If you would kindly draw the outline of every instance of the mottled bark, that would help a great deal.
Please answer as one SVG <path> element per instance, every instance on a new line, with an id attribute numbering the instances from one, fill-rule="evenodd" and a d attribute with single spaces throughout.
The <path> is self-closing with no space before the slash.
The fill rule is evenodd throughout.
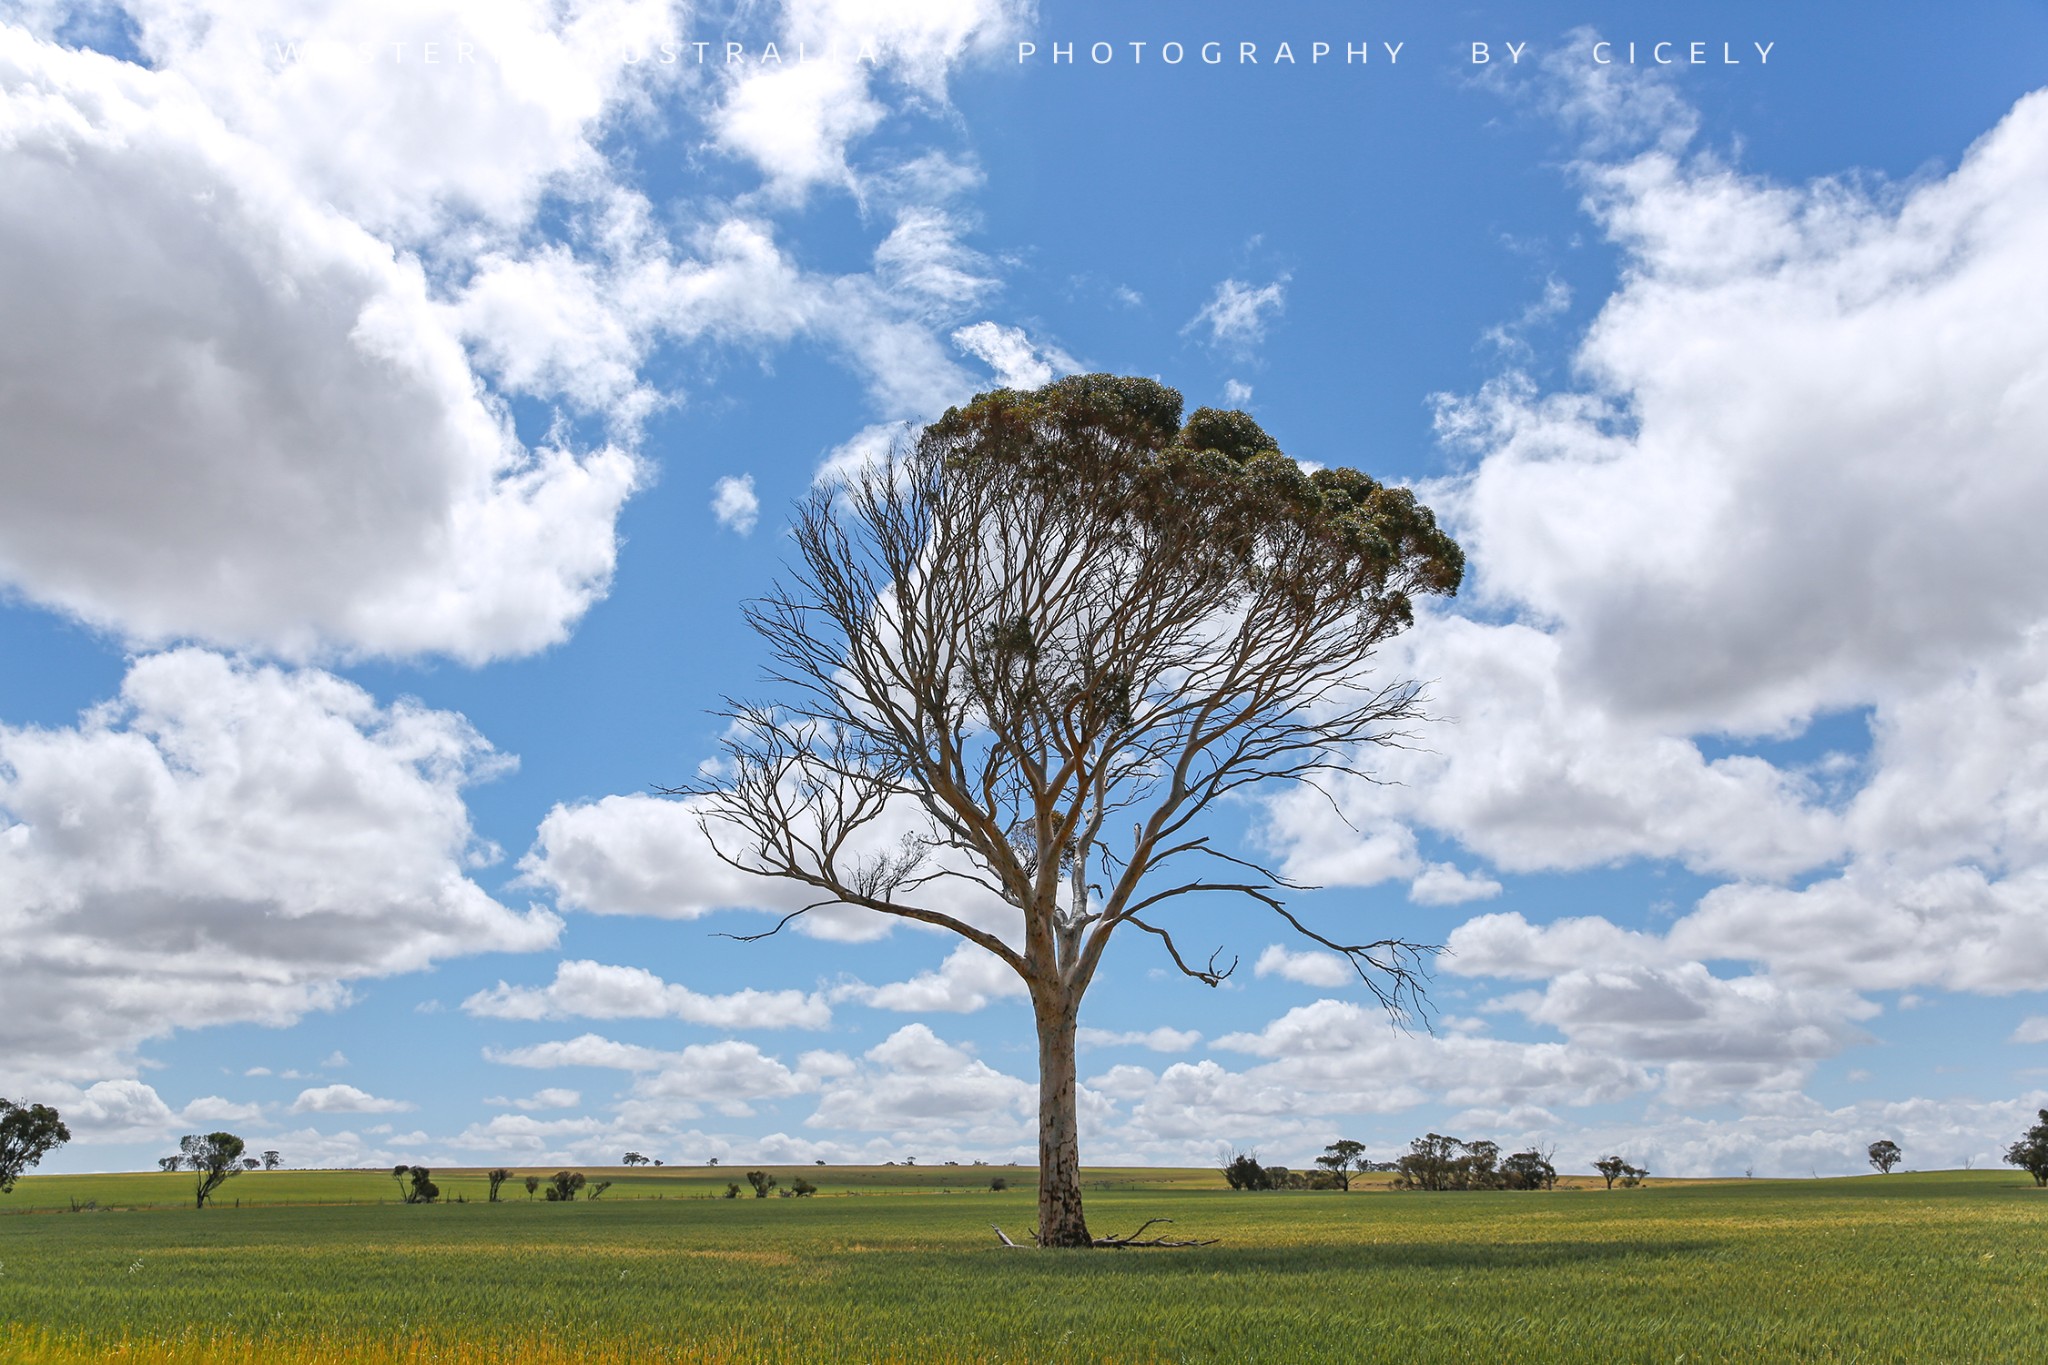
<path id="1" fill-rule="evenodd" d="M 1083 1212 L 1078 1153 L 1078 1120 L 1076 1080 L 1076 1032 L 1078 1003 L 1055 986 L 1036 1007 L 1040 1072 L 1038 1245 L 1042 1247 L 1089 1247 L 1092 1243 Z"/>

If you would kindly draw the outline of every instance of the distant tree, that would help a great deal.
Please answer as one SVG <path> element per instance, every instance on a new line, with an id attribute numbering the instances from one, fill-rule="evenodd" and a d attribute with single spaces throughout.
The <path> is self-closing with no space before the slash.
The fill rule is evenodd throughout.
<path id="1" fill-rule="evenodd" d="M 665 1163 L 660 1159 L 656 1159 L 651 1163 L 657 1168 L 662 1167 Z"/>
<path id="2" fill-rule="evenodd" d="M 1268 1169 L 1258 1161 L 1256 1153 L 1237 1153 L 1221 1169 L 1232 1190 L 1267 1190 L 1273 1188 Z"/>
<path id="3" fill-rule="evenodd" d="M 279 1151 L 273 1149 L 264 1151 L 262 1155 L 263 1167 L 266 1171 L 273 1171 L 281 1165 L 281 1155 Z"/>
<path id="4" fill-rule="evenodd" d="M 2026 1170 L 2032 1175 L 2038 1186 L 2048 1186 L 2048 1108 L 2038 1111 L 2039 1122 L 2027 1130 L 2022 1138 L 2008 1147 L 2004 1156 L 2005 1162 Z"/>
<path id="5" fill-rule="evenodd" d="M 1000 1192 L 1008 1189 L 1008 1182 L 1006 1178 L 1002 1176 L 996 1176 L 991 1179 L 990 1187 L 991 1191 Z"/>
<path id="6" fill-rule="evenodd" d="M 715 1167 L 719 1165 L 719 1158 L 715 1156 L 709 1158 L 707 1164 L 712 1167 Z"/>
<path id="7" fill-rule="evenodd" d="M 547 1187 L 546 1198 L 548 1202 L 565 1202 L 573 1200 L 577 1192 L 585 1186 L 587 1179 L 583 1173 L 564 1170 L 557 1172 Z"/>
<path id="8" fill-rule="evenodd" d="M 803 884 L 812 907 L 847 904 L 949 930 L 983 947 L 1019 976 L 1032 1004 L 1039 1058 L 1039 1246 L 1092 1247 L 1081 1204 L 1075 1040 L 1082 1003 L 1114 934 L 1151 934 L 1186 976 L 1216 987 L 1236 964 L 1182 952 L 1174 913 L 1192 898 L 1232 897 L 1345 957 L 1396 1018 L 1417 1006 L 1427 944 L 1325 938 L 1284 906 L 1285 877 L 1215 847 L 1202 815 L 1250 788 L 1366 773 L 1365 755 L 1419 717 L 1419 685 L 1368 674 L 1378 648 L 1412 623 L 1414 598 L 1456 590 L 1463 555 L 1412 493 L 1344 468 L 1303 469 L 1247 414 L 1200 409 L 1182 419 L 1182 395 L 1149 379 L 1076 374 L 1029 392 L 1001 388 L 947 412 L 899 456 L 815 491 L 794 516 L 790 579 L 747 611 L 787 695 L 774 704 L 731 706 L 723 761 L 689 789 L 718 854 L 744 871 Z M 962 878 L 1011 908 L 1007 933 L 957 913 Z M 863 854 L 863 835 L 913 819 L 892 850 Z"/>
<path id="9" fill-rule="evenodd" d="M 1557 1174 L 1551 1160 L 1543 1153 L 1533 1149 L 1513 1154 L 1501 1162 L 1500 1171 L 1505 1188 L 1520 1190 L 1548 1190 L 1554 1188 Z"/>
<path id="10" fill-rule="evenodd" d="M 1632 1188 L 1645 1183 L 1650 1172 L 1646 1167 L 1624 1164 L 1620 1182 L 1625 1188 Z"/>
<path id="11" fill-rule="evenodd" d="M 740 1193 L 740 1186 L 735 1182 L 729 1182 L 727 1186 L 723 1197 L 727 1199 L 737 1199 Z"/>
<path id="12" fill-rule="evenodd" d="M 439 1188 L 431 1179 L 430 1169 L 421 1166 L 400 1164 L 394 1167 L 392 1174 L 398 1182 L 403 1202 L 409 1204 L 432 1203 L 439 1197 Z"/>
<path id="13" fill-rule="evenodd" d="M 632 1167 L 648 1163 L 649 1159 L 637 1151 L 628 1151 L 623 1155 L 622 1162 L 625 1166 Z"/>
<path id="14" fill-rule="evenodd" d="M 757 1198 L 766 1198 L 770 1192 L 778 1183 L 775 1177 L 759 1170 L 746 1172 L 745 1178 Z"/>
<path id="15" fill-rule="evenodd" d="M 607 1179 L 588 1184 L 585 1190 L 585 1199 L 594 1200 L 601 1196 L 614 1182 Z"/>
<path id="16" fill-rule="evenodd" d="M 1498 1145 L 1490 1140 L 1479 1139 L 1462 1144 L 1463 1150 L 1454 1166 L 1454 1187 L 1461 1189 L 1498 1189 L 1503 1183 L 1498 1166 L 1500 1155 Z"/>
<path id="17" fill-rule="evenodd" d="M 1458 1161 L 1465 1144 L 1455 1137 L 1432 1132 L 1411 1141 L 1410 1150 L 1397 1160 L 1397 1183 L 1406 1188 L 1427 1191 L 1444 1191 L 1457 1187 Z"/>
<path id="18" fill-rule="evenodd" d="M 260 1168 L 261 1163 L 259 1159 L 254 1157 L 244 1157 L 240 1163 L 243 1169 L 249 1171 L 254 1171 Z"/>
<path id="19" fill-rule="evenodd" d="M 1870 1144 L 1867 1150 L 1868 1163 L 1882 1174 L 1888 1174 L 1903 1160 L 1903 1150 L 1891 1139 L 1882 1139 Z"/>
<path id="20" fill-rule="evenodd" d="M 807 1179 L 803 1177 L 798 1177 L 793 1181 L 789 1192 L 798 1197 L 807 1197 L 815 1194 L 818 1187 Z"/>
<path id="21" fill-rule="evenodd" d="M 514 1173 L 507 1169 L 497 1168 L 486 1173 L 488 1184 L 488 1202 L 500 1202 L 500 1188 L 506 1181 L 514 1178 Z"/>
<path id="22" fill-rule="evenodd" d="M 1611 1155 L 1594 1162 L 1595 1170 L 1604 1178 L 1607 1189 L 1611 1190 L 1616 1180 L 1632 1169 L 1630 1165 L 1625 1159 Z"/>
<path id="23" fill-rule="evenodd" d="M 175 1173 L 182 1164 L 182 1158 L 178 1156 L 168 1156 L 157 1159 L 160 1171 L 167 1173 Z"/>
<path id="24" fill-rule="evenodd" d="M 530 1201 L 541 1184 L 540 1177 L 531 1175 L 525 1178 L 524 1185 Z"/>
<path id="25" fill-rule="evenodd" d="M 203 1135 L 187 1135 L 181 1139 L 182 1160 L 196 1175 L 195 1208 L 203 1209 L 211 1195 L 228 1179 L 240 1173 L 239 1163 L 245 1148 L 244 1140 L 230 1133 L 217 1132 Z"/>
<path id="26" fill-rule="evenodd" d="M 1315 1158 L 1315 1163 L 1330 1173 L 1340 1190 L 1348 1192 L 1351 1173 L 1358 1168 L 1366 1150 L 1365 1145 L 1354 1140 L 1340 1139 L 1326 1146 L 1324 1154 Z"/>
<path id="27" fill-rule="evenodd" d="M 46 1154 L 70 1140 L 71 1133 L 54 1108 L 41 1104 L 19 1104 L 0 1097 L 0 1194 L 10 1193 L 17 1179 L 27 1170 L 37 1165 Z"/>

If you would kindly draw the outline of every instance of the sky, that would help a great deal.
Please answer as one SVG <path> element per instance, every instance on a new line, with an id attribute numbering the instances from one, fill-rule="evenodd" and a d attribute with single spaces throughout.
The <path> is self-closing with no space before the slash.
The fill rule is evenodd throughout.
<path id="1" fill-rule="evenodd" d="M 1082 1009 L 1082 1155 L 1089 1162 L 1210 1165 L 1241 1149 L 1297 1166 L 1341 1136 L 1388 1160 L 1428 1130 L 1548 1150 L 1576 1171 L 1611 1152 L 1665 1175 L 1845 1175 L 1885 1136 L 1919 1169 L 1991 1165 L 2048 1100 L 2048 471 L 2048 11 L 2019 0 L 1942 8 L 1629 3 L 1398 5 L 771 0 L 718 9 L 644 0 L 140 0 L 82 5 L 10 0 L 0 22 L 0 1096 L 58 1106 L 75 1136 L 42 1170 L 146 1169 L 184 1133 L 227 1128 L 296 1167 L 673 1162 L 1033 1159 L 1036 1049 L 1020 985 L 979 948 L 842 910 L 742 944 L 799 899 L 718 863 L 673 788 L 716 753 L 721 697 L 758 694 L 765 657 L 741 610 L 777 580 L 794 501 L 977 392 L 1087 370 L 1155 376 L 1198 405 L 1246 409 L 1294 456 L 1415 486 L 1468 552 L 1466 586 L 1380 652 L 1383 675 L 1427 681 L 1434 720 L 1413 749 L 1373 752 L 1377 782 L 1253 793 L 1217 817 L 1229 844 L 1315 887 L 1291 905 L 1325 931 L 1437 942 L 1430 1026 L 1394 1029 L 1342 963 L 1255 907 L 1190 907 L 1175 934 L 1240 962 L 1220 989 L 1182 978 L 1149 939 L 1117 943 Z"/>

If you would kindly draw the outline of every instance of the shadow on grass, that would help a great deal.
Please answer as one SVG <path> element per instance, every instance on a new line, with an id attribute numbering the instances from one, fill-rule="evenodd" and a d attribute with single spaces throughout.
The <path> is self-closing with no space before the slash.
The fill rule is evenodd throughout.
<path id="1" fill-rule="evenodd" d="M 1101 1272 L 1209 1276 L 1219 1273 L 1293 1275 L 1346 1274 L 1405 1271 L 1490 1273 L 1559 1270 L 1575 1266 L 1651 1261 L 1714 1253 L 1726 1248 L 1705 1240 L 1634 1239 L 1589 1241 L 1559 1240 L 1494 1244 L 1449 1244 L 1426 1241 L 1387 1241 L 1335 1246 L 1296 1247 L 1218 1246 L 1204 1248 L 1098 1249 L 1088 1252 L 1010 1252 L 996 1247 L 1011 1270 L 1054 1275 L 1095 1275 Z"/>

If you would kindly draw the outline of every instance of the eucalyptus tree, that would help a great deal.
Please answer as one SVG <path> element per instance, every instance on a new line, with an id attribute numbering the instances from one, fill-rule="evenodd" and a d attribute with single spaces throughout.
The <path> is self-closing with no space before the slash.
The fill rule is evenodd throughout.
<path id="1" fill-rule="evenodd" d="M 241 1137 L 225 1132 L 215 1132 L 209 1134 L 184 1136 L 180 1141 L 182 1161 L 195 1173 L 195 1208 L 204 1209 L 213 1193 L 228 1179 L 240 1173 L 245 1144 Z"/>
<path id="2" fill-rule="evenodd" d="M 810 909 L 846 904 L 949 930 L 991 952 L 1025 981 L 1039 1048 L 1039 1245 L 1090 1245 L 1079 1184 L 1075 1048 L 1079 1008 L 1112 937 L 1123 928 L 1152 936 L 1184 975 L 1214 987 L 1236 963 L 1188 953 L 1176 937 L 1175 911 L 1191 897 L 1232 897 L 1350 960 L 1365 985 L 1397 1017 L 1416 1007 L 1429 944 L 1320 933 L 1287 908 L 1283 877 L 1216 844 L 1200 817 L 1219 801 L 1263 783 L 1310 782 L 1358 772 L 1371 746 L 1398 742 L 1419 714 L 1419 685 L 1372 672 L 1375 648 L 1411 624 L 1415 596 L 1456 591 L 1463 554 L 1412 494 L 1348 468 L 1303 469 L 1245 413 L 1198 409 L 1183 422 L 1181 395 L 1151 380 L 1087 374 L 1027 392 L 996 390 L 948 412 L 909 445 L 799 504 L 788 575 L 747 613 L 769 652 L 772 700 L 728 703 L 724 760 L 714 776 L 670 793 L 693 796 L 714 849 L 738 869 L 811 887 Z"/>
<path id="3" fill-rule="evenodd" d="M 11 1193 L 16 1180 L 51 1151 L 69 1141 L 72 1135 L 56 1109 L 39 1103 L 19 1103 L 0 1097 L 0 1194 Z"/>

